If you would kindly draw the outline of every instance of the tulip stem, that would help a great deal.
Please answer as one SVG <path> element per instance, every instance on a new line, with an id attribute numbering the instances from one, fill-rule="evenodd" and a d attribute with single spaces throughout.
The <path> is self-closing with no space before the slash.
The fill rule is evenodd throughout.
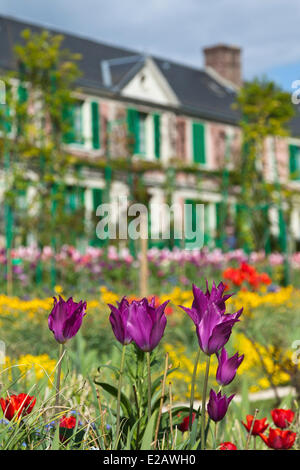
<path id="1" fill-rule="evenodd" d="M 210 360 L 210 356 L 207 356 L 206 367 L 204 382 L 203 389 L 202 399 L 201 418 L 201 450 L 205 450 L 205 436 L 206 406 L 206 399 L 208 382 L 209 374 Z"/>
<path id="2" fill-rule="evenodd" d="M 151 416 L 151 375 L 150 352 L 146 352 L 147 359 L 147 363 L 148 381 L 148 420 L 150 420 Z"/>
<path id="3" fill-rule="evenodd" d="M 59 359 L 57 371 L 56 384 L 56 394 L 55 407 L 56 413 L 59 413 L 60 395 L 61 374 L 62 364 L 62 360 L 65 352 L 65 348 L 64 344 L 60 344 L 59 349 Z"/>
<path id="4" fill-rule="evenodd" d="M 118 442 L 120 430 L 120 411 L 121 397 L 122 379 L 124 368 L 126 345 L 123 345 L 122 350 L 121 362 L 120 366 L 119 379 L 118 386 L 117 405 L 117 419 L 116 432 L 116 436 L 117 442 Z"/>
<path id="5" fill-rule="evenodd" d="M 194 399 L 195 387 L 196 378 L 197 370 L 201 351 L 199 347 L 195 361 L 192 378 L 191 390 L 190 401 L 189 423 L 189 431 L 191 431 L 192 427 L 192 419 L 194 403 Z"/>
<path id="6" fill-rule="evenodd" d="M 215 422 L 214 437 L 214 447 L 216 450 L 217 446 L 217 424 L 219 423 Z"/>

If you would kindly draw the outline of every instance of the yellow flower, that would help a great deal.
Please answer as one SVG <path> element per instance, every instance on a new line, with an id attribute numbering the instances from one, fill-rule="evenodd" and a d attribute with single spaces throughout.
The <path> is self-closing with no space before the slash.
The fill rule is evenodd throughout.
<path id="1" fill-rule="evenodd" d="M 54 288 L 55 293 L 57 294 L 61 294 L 63 291 L 63 290 L 62 286 L 58 285 L 57 284 Z"/>
<path id="2" fill-rule="evenodd" d="M 22 375 L 24 374 L 24 377 L 28 379 L 39 380 L 45 377 L 49 377 L 49 384 L 53 384 L 55 370 L 56 366 L 56 361 L 52 359 L 46 354 L 38 355 L 36 356 L 28 354 L 26 355 L 20 355 L 17 359 L 13 359 L 7 356 L 5 359 L 5 363 L 3 369 L 8 376 L 11 381 L 13 376 L 12 372 L 12 368 L 15 367 L 19 369 Z"/>
<path id="3" fill-rule="evenodd" d="M 23 373 L 33 372 L 38 380 L 44 377 L 45 375 L 53 377 L 56 366 L 56 361 L 52 359 L 46 354 L 35 356 L 29 354 L 25 355 L 21 355 L 15 363 Z"/>

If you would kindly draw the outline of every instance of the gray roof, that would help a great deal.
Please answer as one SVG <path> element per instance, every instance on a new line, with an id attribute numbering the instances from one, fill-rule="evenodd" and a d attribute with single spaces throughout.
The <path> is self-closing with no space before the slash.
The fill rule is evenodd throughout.
<path id="1" fill-rule="evenodd" d="M 143 65 L 145 58 L 136 51 L 109 45 L 103 43 L 36 25 L 29 24 L 9 17 L 0 16 L 0 67 L 11 70 L 15 68 L 13 49 L 14 45 L 21 42 L 20 34 L 24 29 L 30 28 L 34 33 L 46 29 L 50 32 L 64 34 L 63 46 L 73 52 L 79 53 L 82 57 L 79 63 L 82 74 L 79 85 L 95 90 L 108 91 L 118 94 L 122 87 Z M 179 101 L 180 105 L 178 111 L 202 118 L 235 124 L 238 124 L 240 117 L 238 112 L 232 109 L 235 98 L 235 92 L 218 81 L 207 72 L 203 70 L 174 62 L 169 60 L 152 56 L 152 58 L 169 84 Z M 290 124 L 290 128 L 293 135 L 300 136 L 300 112 L 297 108 L 297 114 Z"/>

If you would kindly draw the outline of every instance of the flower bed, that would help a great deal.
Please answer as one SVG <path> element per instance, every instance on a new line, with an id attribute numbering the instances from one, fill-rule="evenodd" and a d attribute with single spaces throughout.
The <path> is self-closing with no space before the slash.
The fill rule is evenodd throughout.
<path id="1" fill-rule="evenodd" d="M 95 442 L 97 448 L 150 448 L 153 441 L 156 448 L 215 448 L 228 449 L 252 447 L 250 438 L 254 430 L 242 431 L 247 415 L 255 412 L 242 390 L 253 391 L 271 388 L 276 396 L 277 386 L 294 384 L 297 394 L 298 366 L 293 359 L 293 343 L 299 330 L 299 291 L 291 286 L 267 292 L 269 282 L 256 287 L 254 292 L 243 289 L 231 297 L 225 287 L 212 287 L 211 291 L 174 288 L 167 294 L 156 296 L 152 300 L 124 299 L 118 304 L 119 296 L 105 287 L 98 288 L 98 297 L 87 300 L 87 304 L 57 299 L 53 308 L 53 299 L 27 299 L 0 297 L 0 314 L 1 330 L 7 346 L 7 358 L 1 375 L 4 421 L 0 424 L 3 447 L 18 448 L 25 443 L 26 448 L 91 448 Z M 273 412 L 272 416 L 276 429 L 262 430 L 252 444 L 260 447 L 281 448 L 297 447 L 295 417 L 281 431 Z M 191 404 L 199 400 L 205 400 L 206 395 L 209 399 L 207 410 L 210 421 L 222 424 L 205 438 L 202 432 L 207 422 Z M 57 364 L 55 342 L 63 343 L 74 337 L 70 345 Z M 15 440 L 7 444 L 8 432 L 12 425 L 18 427 Z M 162 406 L 172 402 L 172 413 L 162 411 Z M 236 394 L 243 396 L 241 405 L 231 399 Z M 15 405 L 10 403 L 4 391 L 15 397 Z M 23 392 L 29 400 L 22 413 Z M 113 336 L 124 346 L 122 355 Z M 57 285 L 56 294 L 64 295 L 63 288 Z M 61 323 L 64 310 L 69 323 Z M 57 375 L 62 377 L 61 386 L 57 385 Z M 123 388 L 124 395 L 119 395 L 118 384 Z M 149 380 L 151 380 L 151 397 L 148 396 Z M 148 315 L 152 325 L 147 333 Z M 185 406 L 175 407 L 178 402 L 186 402 Z M 197 381 L 195 382 L 195 364 L 197 364 Z M 140 316 L 145 317 L 138 328 Z M 37 436 L 34 429 L 42 429 Z M 54 335 L 49 335 L 48 324 Z M 57 404 L 58 389 L 61 399 Z M 209 307 L 202 307 L 209 300 Z M 128 317 L 131 323 L 125 327 Z M 146 437 L 150 432 L 151 442 Z M 203 320 L 205 314 L 209 320 Z"/>

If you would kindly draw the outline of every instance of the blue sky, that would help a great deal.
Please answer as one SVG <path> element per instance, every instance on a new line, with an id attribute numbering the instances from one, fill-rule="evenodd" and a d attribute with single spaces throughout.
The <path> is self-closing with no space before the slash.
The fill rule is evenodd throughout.
<path id="1" fill-rule="evenodd" d="M 201 67 L 203 66 L 202 47 L 222 42 L 241 46 L 243 50 L 243 76 L 247 79 L 264 75 L 276 81 L 290 92 L 292 82 L 300 78 L 300 0 L 138 0 L 0 0 L 0 14 L 10 15 L 27 21 L 41 24 L 113 44 L 160 56 Z"/>

